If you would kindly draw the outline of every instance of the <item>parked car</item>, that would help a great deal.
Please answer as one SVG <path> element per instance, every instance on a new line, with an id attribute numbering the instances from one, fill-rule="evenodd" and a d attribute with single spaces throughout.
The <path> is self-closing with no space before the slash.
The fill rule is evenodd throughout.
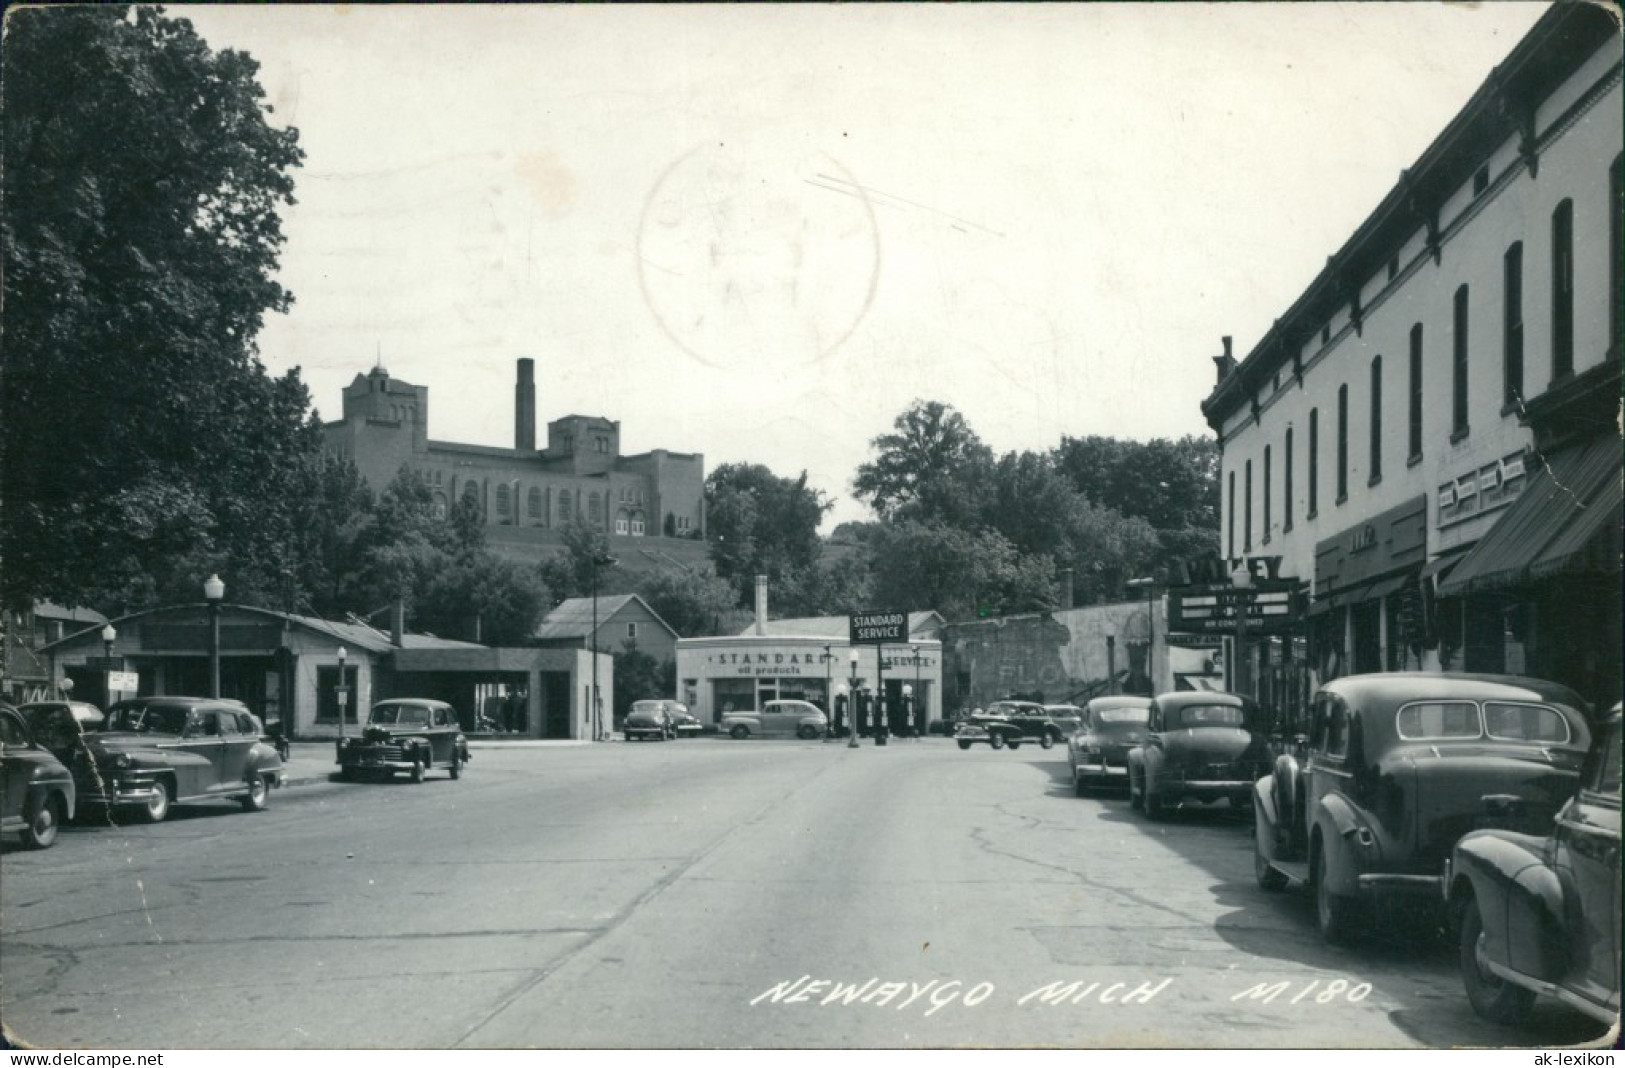
<path id="1" fill-rule="evenodd" d="M 1500 827 L 1544 835 L 1564 801 L 1572 796 L 1590 739 L 1583 702 L 1572 690 L 1554 683 L 1512 676 L 1407 673 L 1348 676 L 1323 685 L 1312 700 L 1305 758 L 1282 753 L 1254 789 L 1256 879 L 1265 890 L 1279 890 L 1294 882 L 1314 887 L 1318 928 L 1327 942 L 1347 941 L 1354 934 L 1363 903 L 1378 900 L 1440 908 L 1445 864 L 1458 840 L 1475 828 Z"/>
<path id="2" fill-rule="evenodd" d="M 1455 845 L 1447 875 L 1449 902 L 1459 939 L 1461 971 L 1468 998 L 1478 1015 L 1495 1022 L 1516 1023 L 1527 1014 L 1538 994 L 1554 997 L 1606 1023 L 1618 1022 L 1621 1007 L 1620 854 L 1621 804 L 1621 710 L 1618 704 L 1597 733 L 1579 777 L 1577 793 L 1560 809 L 1551 832 L 1545 837 L 1494 829 L 1470 832 Z"/>
<path id="3" fill-rule="evenodd" d="M 1258 707 L 1248 698 L 1236 694 L 1191 691 L 1165 693 L 1153 698 L 1148 713 L 1145 742 L 1128 750 L 1126 760 L 1131 807 L 1142 811 L 1153 820 L 1164 818 L 1172 807 L 1186 801 L 1207 802 L 1226 799 L 1236 808 L 1245 806 L 1255 781 L 1269 770 L 1271 754 L 1268 741 L 1262 733 Z"/>
<path id="4" fill-rule="evenodd" d="M 633 701 L 630 712 L 663 711 L 672 729 L 671 737 L 697 736 L 702 730 L 702 726 L 697 718 L 690 713 L 686 705 L 678 701 L 666 699 Z"/>
<path id="5" fill-rule="evenodd" d="M 1069 738 L 1082 726 L 1084 708 L 1071 704 L 1047 704 L 1044 708 L 1052 722 L 1060 731 L 1063 737 Z"/>
<path id="6" fill-rule="evenodd" d="M 623 722 L 623 733 L 626 741 L 651 739 L 662 741 L 676 738 L 676 726 L 669 711 L 664 707 L 665 703 L 657 700 L 634 701 Z"/>
<path id="7" fill-rule="evenodd" d="M 70 766 L 82 806 L 135 807 L 148 822 L 161 822 L 173 804 L 220 799 L 237 799 L 248 812 L 267 808 L 270 791 L 283 785 L 286 771 L 276 749 L 262 740 L 262 725 L 240 702 L 187 696 L 155 696 L 120 701 L 109 710 L 102 731 L 85 734 Z"/>
<path id="8" fill-rule="evenodd" d="M 25 846 L 38 849 L 48 848 L 56 841 L 61 824 L 73 818 L 76 802 L 76 789 L 71 773 L 50 750 L 33 739 L 22 716 L 8 704 L 0 703 L 0 833 L 18 832 Z"/>
<path id="9" fill-rule="evenodd" d="M 1081 711 L 1081 725 L 1068 739 L 1068 757 L 1076 793 L 1080 796 L 1095 788 L 1127 788 L 1127 756 L 1130 749 L 1142 744 L 1146 739 L 1151 699 L 1131 694 L 1095 697 Z"/>
<path id="10" fill-rule="evenodd" d="M 1021 727 L 1010 721 L 1007 714 L 999 710 L 999 702 L 986 709 L 976 709 L 956 720 L 953 735 L 960 750 L 969 750 L 974 744 L 987 743 L 992 749 L 1019 748 L 1024 735 Z"/>
<path id="11" fill-rule="evenodd" d="M 351 779 L 367 774 L 406 772 L 414 783 L 422 783 L 427 772 L 438 767 L 448 770 L 450 779 L 459 779 L 470 758 L 467 742 L 454 708 L 445 702 L 423 698 L 381 700 L 373 705 L 360 735 L 337 739 L 336 758 L 342 778 Z"/>
<path id="12" fill-rule="evenodd" d="M 27 724 L 34 739 L 47 748 L 65 764 L 71 763 L 73 754 L 85 733 L 100 729 L 106 719 L 104 713 L 94 704 L 76 701 L 41 701 L 27 703 L 17 706 L 17 710 Z"/>
<path id="13" fill-rule="evenodd" d="M 767 701 L 761 711 L 725 712 L 721 720 L 721 729 L 735 739 L 755 737 L 791 736 L 803 739 L 816 739 L 828 731 L 828 718 L 817 706 L 802 700 L 786 699 Z"/>

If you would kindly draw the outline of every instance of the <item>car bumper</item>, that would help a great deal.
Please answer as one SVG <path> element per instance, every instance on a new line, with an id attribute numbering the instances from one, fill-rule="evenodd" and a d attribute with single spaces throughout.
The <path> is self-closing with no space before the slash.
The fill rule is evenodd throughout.
<path id="1" fill-rule="evenodd" d="M 1127 783 L 1127 767 L 1123 765 L 1117 765 L 1080 761 L 1076 766 L 1075 773 L 1077 778 L 1081 780 L 1094 780 Z"/>
<path id="2" fill-rule="evenodd" d="M 82 785 L 78 787 L 79 803 L 83 805 L 149 804 L 156 796 L 158 788 L 155 781 L 149 780 L 134 781 L 124 780 L 113 780 L 104 784 L 94 786 Z"/>
<path id="3" fill-rule="evenodd" d="M 650 729 L 629 729 L 623 730 L 624 736 L 629 740 L 636 738 L 663 738 L 668 736 L 666 732 L 659 729 L 648 728 Z"/>
<path id="4" fill-rule="evenodd" d="M 415 765 L 423 762 L 414 760 L 411 756 L 398 750 L 386 750 L 352 746 L 344 751 L 335 762 L 343 768 L 391 770 L 409 770 Z"/>
<path id="5" fill-rule="evenodd" d="M 1357 876 L 1358 893 L 1363 898 L 1408 898 L 1439 903 L 1443 900 L 1443 874 L 1362 873 Z"/>
<path id="6" fill-rule="evenodd" d="M 1190 798 L 1201 800 L 1214 800 L 1224 798 L 1245 799 L 1250 793 L 1254 784 L 1252 780 L 1238 779 L 1204 779 L 1164 780 L 1158 779 L 1155 790 L 1165 799 Z"/>

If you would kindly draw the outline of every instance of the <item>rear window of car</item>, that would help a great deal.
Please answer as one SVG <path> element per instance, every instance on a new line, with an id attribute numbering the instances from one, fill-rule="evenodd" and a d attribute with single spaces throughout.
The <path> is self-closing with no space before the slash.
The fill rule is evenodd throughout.
<path id="1" fill-rule="evenodd" d="M 651 700 L 640 700 L 632 703 L 630 711 L 635 712 L 657 712 L 661 710 L 663 702 Z"/>
<path id="2" fill-rule="evenodd" d="M 1149 716 L 1149 708 L 1122 708 L 1101 710 L 1093 713 L 1093 719 L 1099 724 L 1118 723 L 1130 724 L 1135 723 L 1147 723 Z"/>
<path id="3" fill-rule="evenodd" d="M 1570 741 L 1571 733 L 1567 720 L 1555 710 L 1544 706 L 1521 703 L 1486 701 L 1483 706 L 1486 734 L 1492 739 L 1516 741 L 1534 741 L 1546 743 L 1564 744 Z"/>
<path id="4" fill-rule="evenodd" d="M 1408 740 L 1470 739 L 1482 736 L 1478 705 L 1467 701 L 1433 701 L 1412 703 L 1401 708 L 1397 714 L 1396 729 L 1400 738 Z"/>
<path id="5" fill-rule="evenodd" d="M 1240 707 L 1224 705 L 1191 705 L 1181 708 L 1168 710 L 1166 714 L 1168 723 L 1165 729 L 1186 729 L 1198 727 L 1229 726 L 1238 727 L 1244 725 L 1244 711 Z"/>
<path id="6" fill-rule="evenodd" d="M 374 708 L 371 714 L 370 721 L 375 724 L 429 725 L 429 711 L 425 706 L 409 705 L 402 706 L 392 705 L 385 705 Z"/>

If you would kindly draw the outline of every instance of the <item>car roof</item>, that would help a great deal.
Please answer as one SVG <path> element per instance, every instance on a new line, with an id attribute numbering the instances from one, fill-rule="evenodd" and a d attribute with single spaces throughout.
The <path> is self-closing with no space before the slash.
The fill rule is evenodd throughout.
<path id="1" fill-rule="evenodd" d="M 1091 710 L 1104 710 L 1131 707 L 1148 708 L 1151 702 L 1151 698 L 1139 695 L 1108 695 L 1091 699 L 1086 706 Z"/>
<path id="2" fill-rule="evenodd" d="M 1155 699 L 1158 706 L 1166 710 L 1194 706 L 1224 706 L 1244 708 L 1252 704 L 1251 699 L 1241 695 L 1225 692 L 1199 691 L 1174 691 L 1157 695 Z"/>
<path id="3" fill-rule="evenodd" d="M 235 711 L 243 711 L 247 708 L 242 702 L 234 699 L 214 698 L 179 695 L 150 695 L 125 699 L 115 703 L 109 710 L 135 706 L 175 707 L 191 709 L 202 708 L 220 708 Z"/>
<path id="4" fill-rule="evenodd" d="M 1562 704 L 1583 713 L 1589 708 L 1583 698 L 1567 686 L 1541 679 L 1506 674 L 1394 672 L 1347 676 L 1323 684 L 1321 689 L 1339 695 L 1352 704 L 1398 704 L 1421 699 L 1516 700 Z"/>
<path id="5" fill-rule="evenodd" d="M 371 707 L 376 709 L 383 706 L 404 705 L 452 708 L 447 702 L 434 699 L 422 698 L 395 698 L 377 701 Z"/>

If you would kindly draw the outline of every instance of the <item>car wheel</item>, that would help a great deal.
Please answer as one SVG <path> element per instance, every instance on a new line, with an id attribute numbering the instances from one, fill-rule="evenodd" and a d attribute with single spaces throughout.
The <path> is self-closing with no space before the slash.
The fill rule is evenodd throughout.
<path id="1" fill-rule="evenodd" d="M 410 781 L 414 783 L 423 783 L 425 776 L 425 770 L 423 762 L 419 758 L 414 757 L 412 766 L 410 772 Z"/>
<path id="2" fill-rule="evenodd" d="M 1331 891 L 1325 848 L 1316 851 L 1314 869 L 1317 921 L 1323 940 L 1329 944 L 1344 944 L 1352 938 L 1354 923 L 1355 901 L 1345 895 L 1336 894 Z"/>
<path id="3" fill-rule="evenodd" d="M 255 773 L 248 782 L 248 793 L 241 800 L 242 808 L 248 812 L 262 811 L 268 806 L 269 796 L 269 791 L 265 778 Z"/>
<path id="4" fill-rule="evenodd" d="M 61 801 L 55 794 L 44 799 L 39 809 L 32 817 L 22 831 L 22 840 L 25 846 L 32 849 L 44 849 L 50 847 L 57 838 L 61 822 Z"/>
<path id="5" fill-rule="evenodd" d="M 989 743 L 992 749 L 1000 749 L 1004 747 L 1006 743 L 1005 737 L 1002 734 L 994 733 L 989 735 Z"/>
<path id="6" fill-rule="evenodd" d="M 160 779 L 156 782 L 153 797 L 140 811 L 145 822 L 156 824 L 163 821 L 167 814 L 171 800 L 168 786 L 165 780 Z"/>
<path id="7" fill-rule="evenodd" d="M 358 774 L 355 768 L 348 766 L 341 766 L 339 770 L 339 778 L 343 781 L 354 781 L 358 778 Z"/>
<path id="8" fill-rule="evenodd" d="M 744 739 L 748 737 L 750 732 L 748 727 L 741 724 L 732 727 L 729 733 L 731 738 L 738 740 Z"/>
<path id="9" fill-rule="evenodd" d="M 1145 814 L 1152 820 L 1157 821 L 1165 819 L 1168 814 L 1168 810 L 1159 794 L 1152 789 L 1148 784 L 1142 784 L 1142 801 Z"/>
<path id="10" fill-rule="evenodd" d="M 813 740 L 817 738 L 818 734 L 817 729 L 807 725 L 804 725 L 798 728 L 798 737 L 804 740 Z"/>
<path id="11" fill-rule="evenodd" d="M 1264 854 L 1262 843 L 1265 835 L 1269 833 L 1266 829 L 1264 818 L 1255 799 L 1254 804 L 1255 830 L 1255 879 L 1260 888 L 1269 892 L 1277 892 L 1285 889 L 1288 883 L 1287 877 L 1270 863 Z"/>
<path id="12" fill-rule="evenodd" d="M 1129 798 L 1131 810 L 1143 810 L 1143 789 L 1131 766 L 1129 774 Z"/>
<path id="13" fill-rule="evenodd" d="M 454 753 L 449 773 L 450 779 L 454 781 L 459 780 L 462 773 L 462 763 L 460 757 Z"/>
<path id="14" fill-rule="evenodd" d="M 1055 740 L 1052 735 L 1046 734 L 1040 738 L 1040 744 L 1043 749 L 1048 750 L 1053 747 Z"/>
<path id="15" fill-rule="evenodd" d="M 972 742 L 965 740 L 960 740 L 956 743 L 961 750 L 968 750 L 972 747 Z"/>
<path id="16" fill-rule="evenodd" d="M 1020 740 L 1013 738 L 1008 741 L 1008 747 L 1012 750 L 1018 750 L 1021 744 Z"/>
<path id="17" fill-rule="evenodd" d="M 1528 1012 L 1534 1001 L 1535 993 L 1499 978 L 1485 966 L 1483 955 L 1484 938 L 1481 913 L 1475 899 L 1469 899 L 1462 917 L 1460 944 L 1460 965 L 1465 989 L 1473 1009 L 1482 1017 L 1493 1022 L 1511 1024 L 1519 1022 Z"/>

